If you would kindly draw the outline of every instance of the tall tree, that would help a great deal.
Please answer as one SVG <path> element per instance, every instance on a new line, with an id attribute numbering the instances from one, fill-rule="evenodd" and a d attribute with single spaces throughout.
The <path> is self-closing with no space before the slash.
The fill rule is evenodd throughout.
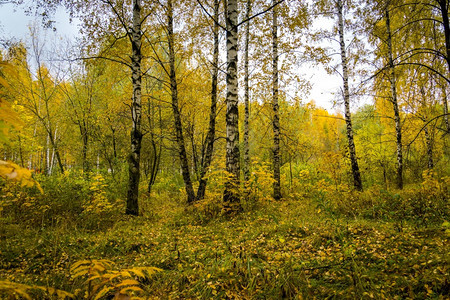
<path id="1" fill-rule="evenodd" d="M 128 2 L 110 0 L 87 2 L 72 0 L 56 1 L 38 0 L 35 4 L 46 22 L 55 13 L 57 6 L 63 4 L 69 11 L 71 16 L 76 16 L 80 18 L 83 24 L 81 31 L 89 41 L 92 55 L 82 59 L 104 59 L 122 64 L 131 70 L 132 91 L 130 108 L 131 114 L 130 151 L 128 157 L 128 167 L 129 175 L 127 193 L 126 214 L 139 215 L 139 206 L 138 202 L 140 175 L 140 163 L 142 136 L 141 125 L 141 108 L 142 60 L 142 41 L 143 33 L 141 28 L 149 14 L 143 14 L 141 0 L 134 0 Z M 131 46 L 130 52 L 126 57 L 116 53 L 111 54 L 117 41 L 121 40 L 127 38 Z M 105 41 L 111 45 L 105 49 L 100 49 L 99 45 L 104 45 Z"/>
<path id="2" fill-rule="evenodd" d="M 27 60 L 27 52 L 22 45 L 13 45 L 10 49 L 13 59 L 14 64 L 17 64 L 19 72 L 17 72 L 12 84 L 15 97 L 19 100 L 18 104 L 23 107 L 29 112 L 36 117 L 37 121 L 42 127 L 45 132 L 47 141 L 45 157 L 45 170 L 47 174 L 51 174 L 54 160 L 51 158 L 55 156 L 60 172 L 64 173 L 65 169 L 63 163 L 59 146 L 59 139 L 57 135 L 57 131 L 56 108 L 61 96 L 59 92 L 60 84 L 60 79 L 52 77 L 49 70 L 43 62 L 43 55 L 44 43 L 40 40 L 38 31 L 36 27 L 31 27 L 31 46 L 34 63 L 37 67 L 36 74 L 33 74 Z M 51 150 L 53 154 L 50 154 Z"/>
<path id="3" fill-rule="evenodd" d="M 342 69 L 343 87 L 344 101 L 345 113 L 346 129 L 348 144 L 348 148 L 350 157 L 352 172 L 354 186 L 357 190 L 362 191 L 362 182 L 359 168 L 356 154 L 356 150 L 353 136 L 353 132 L 350 108 L 350 100 L 348 67 L 346 50 L 346 46 L 344 36 L 344 28 L 343 5 L 343 0 L 337 0 L 336 5 L 337 9 L 338 23 L 338 32 L 339 36 L 340 50 Z"/>
<path id="4" fill-rule="evenodd" d="M 280 200 L 282 196 L 281 195 L 281 190 L 280 167 L 281 163 L 280 150 L 280 131 L 278 95 L 278 30 L 277 9 L 275 6 L 272 10 L 272 83 L 273 85 L 272 90 L 273 122 L 273 174 L 274 178 L 273 189 L 273 196 L 275 200 Z M 275 5 L 276 1 L 272 0 L 272 4 Z"/>
<path id="5" fill-rule="evenodd" d="M 142 36 L 141 25 L 142 21 L 141 14 L 141 0 L 132 0 L 132 26 L 130 31 L 128 34 L 130 39 L 132 51 L 131 58 L 131 67 L 132 75 L 131 75 L 133 91 L 132 95 L 131 112 L 132 119 L 131 136 L 131 149 L 129 157 L 129 179 L 127 197 L 126 214 L 135 215 L 139 215 L 139 207 L 138 203 L 140 174 L 140 158 L 142 138 L 141 125 L 141 93 L 142 73 L 141 69 L 142 57 L 141 49 L 142 43 Z"/>
<path id="6" fill-rule="evenodd" d="M 90 168 L 88 157 L 89 150 L 92 137 L 93 125 L 94 122 L 93 117 L 93 103 L 96 88 L 95 84 L 98 79 L 96 75 L 95 68 L 91 68 L 88 64 L 82 64 L 79 69 L 74 66 L 70 66 L 70 72 L 71 80 L 70 84 L 62 84 L 61 89 L 67 100 L 67 109 L 73 113 L 68 116 L 71 120 L 78 128 L 81 139 L 81 159 L 82 168 L 84 173 L 87 174 Z"/>
<path id="7" fill-rule="evenodd" d="M 433 0 L 438 3 L 440 10 L 442 18 L 442 25 L 444 30 L 445 42 L 445 49 L 444 56 L 447 63 L 448 71 L 447 75 L 448 74 L 450 77 L 450 33 L 449 12 L 450 4 L 449 0 Z"/>
<path id="8" fill-rule="evenodd" d="M 167 28 L 169 55 L 169 65 L 170 69 L 169 72 L 172 106 L 175 124 L 176 137 L 181 166 L 182 174 L 187 195 L 187 202 L 191 203 L 196 199 L 190 175 L 182 127 L 181 116 L 178 105 L 178 88 L 176 74 L 174 39 L 173 16 L 173 9 L 172 0 L 168 0 L 167 5 L 168 24 Z"/>
<path id="9" fill-rule="evenodd" d="M 233 210 L 240 207 L 239 201 L 240 201 L 239 187 L 240 179 L 240 162 L 239 139 L 238 116 L 238 80 L 237 75 L 238 53 L 238 5 L 237 0 L 228 0 L 226 8 L 226 34 L 227 56 L 227 67 L 226 80 L 227 84 L 226 101 L 226 168 L 229 178 L 226 183 L 223 199 L 225 210 Z"/>
<path id="10" fill-rule="evenodd" d="M 213 153 L 215 137 L 215 132 L 217 112 L 218 84 L 219 62 L 219 14 L 220 0 L 214 0 L 214 8 L 213 43 L 213 54 L 211 78 L 211 99 L 209 121 L 209 126 L 205 142 L 206 146 L 206 150 L 202 157 L 198 191 L 197 192 L 197 199 L 200 200 L 204 198 L 206 189 L 207 179 L 205 176 L 207 171 L 211 165 Z"/>
<path id="11" fill-rule="evenodd" d="M 243 168 L 244 176 L 244 180 L 246 183 L 249 181 L 250 173 L 250 156 L 249 137 L 250 127 L 249 123 L 250 115 L 249 75 L 249 53 L 250 31 L 250 21 L 247 21 L 245 28 L 245 33 L 244 56 L 244 104 L 245 108 L 244 125 L 244 138 L 243 136 L 244 144 L 244 150 L 243 161 L 244 165 Z M 245 18 L 249 20 L 251 9 L 251 0 L 247 0 L 246 7 L 246 11 Z"/>
<path id="12" fill-rule="evenodd" d="M 385 16 L 387 39 L 388 54 L 389 78 L 390 85 L 391 91 L 391 101 L 393 106 L 396 136 L 397 154 L 397 188 L 402 189 L 403 187 L 403 162 L 402 139 L 402 135 L 401 122 L 397 97 L 396 84 L 396 78 L 394 61 L 393 56 L 393 52 L 392 39 L 390 18 L 389 9 L 389 0 L 385 7 Z"/>

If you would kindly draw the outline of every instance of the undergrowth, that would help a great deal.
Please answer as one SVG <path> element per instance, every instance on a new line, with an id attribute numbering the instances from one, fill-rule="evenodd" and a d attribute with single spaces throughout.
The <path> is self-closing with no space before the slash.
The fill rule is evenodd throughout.
<path id="1" fill-rule="evenodd" d="M 409 187 L 400 192 L 373 187 L 362 193 L 353 192 L 344 186 L 329 186 L 326 181 L 312 183 L 305 171 L 304 180 L 296 184 L 304 184 L 303 195 L 287 194 L 283 201 L 253 197 L 251 193 L 242 203 L 244 212 L 231 217 L 222 214 L 220 194 L 210 193 L 206 199 L 188 207 L 172 193 L 156 192 L 141 198 L 142 217 L 123 216 L 120 205 L 121 201 L 110 192 L 110 184 L 101 177 L 80 178 L 58 189 L 66 195 L 50 192 L 54 199 L 43 198 L 36 192 L 17 191 L 4 185 L 0 230 L 0 299 L 9 295 L 25 298 L 24 292 L 33 299 L 52 299 L 70 297 L 77 299 L 108 299 L 122 295 L 154 299 L 350 299 L 444 299 L 450 297 L 449 254 L 450 226 L 448 222 L 448 179 L 437 178 L 432 174 L 425 174 L 424 183 L 417 187 Z M 10 203 L 15 197 L 21 205 L 15 207 Z M 43 182 L 42 187 L 53 186 L 51 182 Z M 261 188 L 253 190 L 261 194 Z"/>

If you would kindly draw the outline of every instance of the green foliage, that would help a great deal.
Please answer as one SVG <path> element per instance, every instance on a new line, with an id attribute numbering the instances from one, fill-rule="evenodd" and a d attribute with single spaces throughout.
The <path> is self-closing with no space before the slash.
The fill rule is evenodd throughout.
<path id="1" fill-rule="evenodd" d="M 336 210 L 336 200 L 328 197 L 334 196 L 335 186 L 322 182 L 324 208 L 317 206 L 317 199 L 266 201 L 236 216 L 224 218 L 209 206 L 221 205 L 208 203 L 209 199 L 194 206 L 184 207 L 165 196 L 153 196 L 145 201 L 144 216 L 136 218 L 118 218 L 111 227 L 104 228 L 102 232 L 87 230 L 81 226 L 64 228 L 60 226 L 39 230 L 9 223 L 4 219 L 0 231 L 0 279 L 32 285 L 57 287 L 80 298 L 111 297 L 121 292 L 143 298 L 206 299 L 241 298 L 247 299 L 270 298 L 287 298 L 320 299 L 332 297 L 347 299 L 443 298 L 448 297 L 449 288 L 445 278 L 449 271 L 447 255 L 449 235 L 445 231 L 449 222 L 429 223 L 427 228 L 417 227 L 415 221 L 399 224 L 395 216 L 371 215 L 365 220 L 360 218 L 366 206 L 356 203 L 357 210 L 350 213 L 351 218 L 346 218 L 346 210 Z M 136 266 L 153 266 L 164 271 L 154 274 L 155 268 L 150 268 L 148 275 L 145 268 Z M 352 192 L 339 187 L 341 195 L 350 196 Z M 378 193 L 374 190 L 368 193 L 365 201 Z M 382 197 L 392 200 L 393 195 L 388 196 L 381 193 Z M 373 204 L 380 199 L 373 198 Z"/>
<path id="2" fill-rule="evenodd" d="M 116 198 L 118 195 L 111 191 L 110 186 L 114 186 L 113 182 L 109 182 L 100 175 L 87 175 L 73 170 L 69 170 L 63 174 L 55 176 L 35 176 L 46 193 L 42 194 L 32 190 L 28 191 L 15 184 L 8 182 L 2 182 L 4 195 L 0 200 L 0 212 L 3 216 L 7 216 L 16 222 L 36 226 L 50 226 L 62 223 L 76 223 L 80 226 L 93 229 L 101 229 L 112 225 L 115 218 L 122 213 L 124 207 L 123 200 Z"/>
<path id="3" fill-rule="evenodd" d="M 434 171 L 426 171 L 422 174 L 424 179 L 420 186 L 416 187 L 412 186 L 400 191 L 394 193 L 385 190 L 379 186 L 373 186 L 361 193 L 353 190 L 345 185 L 340 185 L 335 187 L 323 181 L 317 183 L 317 189 L 315 197 L 318 207 L 333 214 L 341 214 L 345 216 L 370 218 L 374 219 L 391 220 L 399 222 L 410 221 L 418 226 L 434 224 L 439 224 L 445 221 L 450 212 L 450 207 L 448 193 L 448 187 L 450 183 L 449 177 L 443 177 L 439 179 Z"/>

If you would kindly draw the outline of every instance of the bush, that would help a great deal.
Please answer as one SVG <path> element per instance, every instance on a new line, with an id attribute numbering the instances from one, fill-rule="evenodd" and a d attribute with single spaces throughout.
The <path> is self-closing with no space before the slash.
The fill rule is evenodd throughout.
<path id="1" fill-rule="evenodd" d="M 44 191 L 42 195 L 37 188 L 25 189 L 15 182 L 9 181 L 3 181 L 0 183 L 4 192 L 0 202 L 0 214 L 15 223 L 24 223 L 31 226 L 52 226 L 62 222 L 67 223 L 75 223 L 81 227 L 98 228 L 110 224 L 115 215 L 123 210 L 123 201 L 114 197 L 114 193 L 109 190 L 111 185 L 100 175 L 89 174 L 88 176 L 80 172 L 69 170 L 62 175 L 54 176 L 37 176 L 35 180 L 39 181 Z"/>
<path id="2" fill-rule="evenodd" d="M 449 214 L 450 210 L 448 195 L 448 187 L 450 184 L 450 177 L 437 178 L 435 172 L 429 171 L 425 171 L 423 175 L 423 181 L 419 187 L 409 187 L 401 191 L 393 192 L 384 190 L 378 186 L 373 186 L 363 192 L 358 192 L 353 190 L 347 186 L 341 185 L 333 187 L 323 181 L 318 183 L 318 188 L 315 192 L 314 197 L 318 207 L 331 213 L 354 217 L 360 216 L 365 218 L 401 221 L 411 221 L 420 226 L 425 225 L 442 223 Z"/>

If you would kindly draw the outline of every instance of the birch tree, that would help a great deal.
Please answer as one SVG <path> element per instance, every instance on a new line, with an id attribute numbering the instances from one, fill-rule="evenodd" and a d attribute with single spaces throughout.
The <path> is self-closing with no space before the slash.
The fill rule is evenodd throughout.
<path id="1" fill-rule="evenodd" d="M 244 104 L 245 108 L 244 125 L 244 138 L 243 136 L 244 144 L 244 151 L 243 160 L 244 164 L 243 168 L 244 176 L 244 182 L 248 183 L 250 175 L 250 147 L 249 143 L 250 127 L 249 123 L 250 115 L 250 99 L 249 76 L 249 54 L 250 32 L 250 21 L 248 21 L 245 26 L 245 33 L 244 56 Z M 246 5 L 246 10 L 245 17 L 247 20 L 250 16 L 251 8 L 251 0 L 247 0 Z"/>
<path id="2" fill-rule="evenodd" d="M 346 131 L 348 143 L 348 147 L 350 158 L 353 180 L 353 185 L 357 190 L 362 191 L 362 182 L 359 168 L 356 154 L 356 150 L 354 141 L 350 107 L 350 95 L 348 79 L 349 80 L 347 57 L 346 51 L 346 45 L 344 37 L 344 28 L 343 5 L 343 0 L 337 0 L 336 5 L 337 9 L 338 25 L 338 29 L 340 48 L 340 52 L 342 68 L 343 89 L 344 103 L 345 113 Z"/>
<path id="3" fill-rule="evenodd" d="M 239 193 L 240 175 L 240 160 L 239 139 L 238 116 L 238 81 L 237 74 L 238 52 L 238 7 L 237 0 L 228 0 L 226 8 L 226 36 L 227 58 L 227 67 L 226 80 L 227 84 L 226 99 L 226 167 L 229 178 L 226 184 L 223 198 L 225 210 L 229 209 L 234 210 L 233 206 L 239 206 L 240 197 Z"/>
<path id="4" fill-rule="evenodd" d="M 278 24 L 277 9 L 275 6 L 272 10 L 272 85 L 273 83 L 272 89 L 273 125 L 273 175 L 274 179 L 273 190 L 273 196 L 275 200 L 281 200 L 281 190 L 280 167 L 281 163 L 280 150 L 280 131 L 278 95 Z M 273 0 L 271 4 L 275 5 L 275 0 Z"/>
<path id="5" fill-rule="evenodd" d="M 403 162 L 402 139 L 401 121 L 400 117 L 397 97 L 396 84 L 396 80 L 395 67 L 393 57 L 393 52 L 392 39 L 390 18 L 388 1 L 385 8 L 385 18 L 386 24 L 387 42 L 388 54 L 389 78 L 391 93 L 391 101 L 393 106 L 396 136 L 396 140 L 397 150 L 396 154 L 397 158 L 397 188 L 402 189 L 403 187 Z"/>
<path id="6" fill-rule="evenodd" d="M 61 99 L 59 88 L 60 88 L 59 69 L 55 70 L 55 76 L 51 76 L 50 71 L 44 63 L 44 42 L 41 41 L 36 27 L 31 27 L 31 51 L 33 63 L 38 67 L 34 74 L 27 60 L 28 53 L 22 45 L 13 46 L 10 52 L 13 56 L 12 59 L 17 66 L 19 71 L 13 79 L 12 84 L 15 96 L 18 100 L 18 104 L 24 108 L 35 117 L 45 132 L 47 141 L 45 157 L 45 170 L 47 174 L 51 173 L 53 163 L 52 156 L 56 159 L 60 172 L 64 173 L 65 171 L 59 146 L 59 139 L 57 135 L 57 109 L 58 103 Z"/>
<path id="7" fill-rule="evenodd" d="M 342 73 L 339 73 L 342 78 L 343 84 L 342 89 L 344 109 L 344 116 L 346 124 L 347 147 L 350 161 L 351 172 L 353 180 L 353 185 L 356 190 L 362 191 L 363 189 L 362 182 L 354 140 L 354 136 L 352 122 L 350 105 L 351 95 L 349 80 L 350 80 L 349 52 L 345 37 L 348 28 L 344 13 L 345 9 L 350 10 L 353 4 L 351 1 L 337 0 L 330 1 L 317 1 L 318 6 L 317 11 L 330 17 L 336 18 L 336 29 L 338 38 L 340 58 L 340 62 Z M 334 35 L 328 31 L 319 35 L 324 36 L 331 40 L 335 40 Z M 351 43 L 357 43 L 358 39 L 354 36 Z"/>

